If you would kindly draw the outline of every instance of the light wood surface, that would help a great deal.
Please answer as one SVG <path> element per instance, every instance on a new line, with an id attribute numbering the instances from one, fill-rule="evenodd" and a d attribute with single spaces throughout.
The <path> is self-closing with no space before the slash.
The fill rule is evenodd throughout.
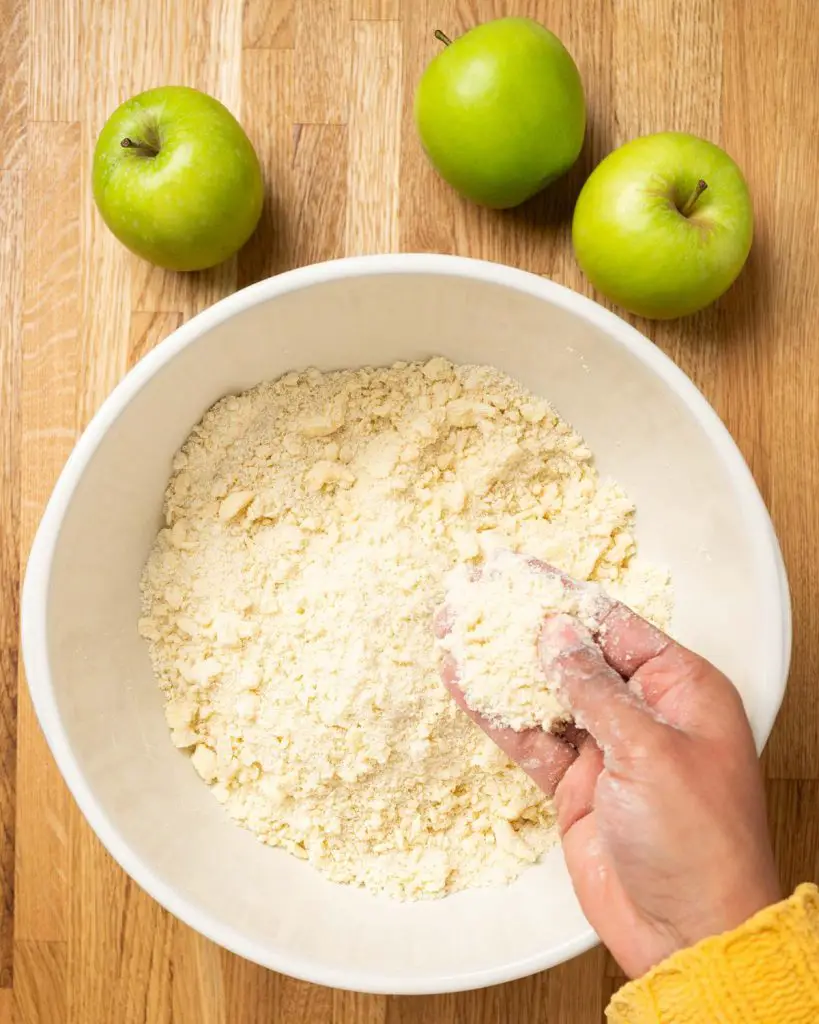
<path id="1" fill-rule="evenodd" d="M 819 612 L 814 561 L 819 543 L 819 131 L 819 21 L 813 0 L 205 0 L 0 0 L 0 1024 L 470 1024 L 589 1024 L 600 1021 L 606 1001 L 621 980 L 610 956 L 600 949 L 544 975 L 484 992 L 425 998 L 374 998 L 321 989 L 266 972 L 212 945 L 166 914 L 112 863 L 68 797 L 35 721 L 19 663 L 17 588 L 43 504 L 78 433 L 128 367 L 190 315 L 236 288 L 290 267 L 347 254 L 397 250 L 450 251 L 514 264 L 590 293 L 571 258 L 568 228 L 573 201 L 588 170 L 612 147 L 638 134 L 671 128 L 696 132 L 724 145 L 746 171 L 757 209 L 757 235 L 750 263 L 737 286 L 714 308 L 682 323 L 639 325 L 692 376 L 721 414 L 748 459 L 778 528 L 791 578 L 795 617 L 794 664 L 786 702 L 764 758 L 777 852 L 785 885 L 819 877 Z M 510 13 L 536 15 L 563 38 L 578 62 L 588 92 L 590 127 L 581 160 L 568 176 L 522 210 L 499 215 L 467 205 L 437 179 L 423 157 L 412 126 L 411 91 L 435 48 L 434 27 L 453 35 L 483 19 Z M 216 94 L 242 119 L 263 161 L 270 194 L 260 231 L 238 258 L 209 273 L 179 277 L 132 259 L 107 232 L 91 205 L 90 173 L 93 142 L 108 113 L 129 94 L 164 83 L 187 83 Z"/>

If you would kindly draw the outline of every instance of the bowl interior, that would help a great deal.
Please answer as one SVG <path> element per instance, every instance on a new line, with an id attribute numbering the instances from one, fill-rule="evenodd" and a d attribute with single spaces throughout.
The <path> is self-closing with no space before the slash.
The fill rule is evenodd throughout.
<path id="1" fill-rule="evenodd" d="M 442 991 L 501 981 L 565 959 L 594 941 L 572 892 L 560 851 L 555 850 L 510 888 L 467 892 L 440 901 L 404 905 L 327 883 L 307 865 L 261 844 L 227 818 L 183 756 L 171 746 L 145 644 L 137 635 L 140 572 L 156 531 L 172 456 L 206 409 L 221 396 L 307 364 L 327 369 L 444 355 L 458 362 L 493 363 L 548 399 L 587 438 L 602 473 L 616 477 L 637 501 L 640 554 L 672 568 L 676 591 L 675 633 L 729 673 L 739 687 L 760 740 L 766 736 L 781 698 L 787 643 L 783 592 L 777 574 L 776 544 L 749 478 L 730 443 L 693 388 L 680 394 L 668 383 L 679 376 L 657 353 L 643 361 L 629 345 L 630 329 L 593 306 L 558 290 L 518 274 L 513 283 L 493 283 L 486 268 L 479 277 L 424 272 L 359 274 L 314 281 L 303 273 L 293 290 L 255 289 L 256 302 L 222 320 L 219 315 L 189 326 L 144 366 L 110 403 L 92 432 L 102 436 L 94 450 L 90 437 L 76 454 L 45 520 L 32 565 L 46 596 L 26 601 L 26 651 L 33 692 L 47 733 L 82 807 L 122 865 L 170 909 L 223 944 L 269 966 L 324 983 L 375 991 Z"/>

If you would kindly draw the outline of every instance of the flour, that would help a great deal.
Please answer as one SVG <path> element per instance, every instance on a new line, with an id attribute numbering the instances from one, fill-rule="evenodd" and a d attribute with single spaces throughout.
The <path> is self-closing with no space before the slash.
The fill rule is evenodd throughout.
<path id="1" fill-rule="evenodd" d="M 446 612 L 451 628 L 438 642 L 440 649 L 450 655 L 457 665 L 458 682 L 467 704 L 499 727 L 508 727 L 518 731 L 537 727 L 549 731 L 571 717 L 558 692 L 556 681 L 548 676 L 542 664 L 539 640 L 545 615 L 569 614 L 593 633 L 611 601 L 598 583 L 568 585 L 559 574 L 548 572 L 507 550 L 493 553 L 479 572 L 462 565 L 454 569 L 446 576 Z"/>
<path id="2" fill-rule="evenodd" d="M 660 572 L 641 574 L 634 557 L 633 505 L 617 484 L 599 481 L 584 442 L 550 407 L 494 368 L 463 366 L 436 357 L 425 363 L 333 373 L 297 372 L 216 403 L 176 456 L 165 500 L 165 521 L 144 568 L 141 628 L 164 693 L 171 737 L 230 815 L 264 840 L 308 860 L 331 879 L 411 900 L 513 879 L 554 841 L 552 803 L 458 709 L 440 682 L 431 618 L 445 596 L 444 577 L 459 561 L 477 565 L 494 549 L 525 551 L 580 579 L 600 581 L 611 592 L 629 584 L 661 613 L 666 604 L 667 578 Z"/>

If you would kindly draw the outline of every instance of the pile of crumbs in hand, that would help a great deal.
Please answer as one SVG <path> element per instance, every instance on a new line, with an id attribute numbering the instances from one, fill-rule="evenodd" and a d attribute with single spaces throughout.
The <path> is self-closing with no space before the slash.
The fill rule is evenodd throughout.
<path id="1" fill-rule="evenodd" d="M 600 584 L 589 583 L 567 586 L 560 575 L 534 566 L 525 558 L 508 551 L 495 551 L 479 570 L 462 564 L 447 574 L 445 610 L 450 629 L 438 642 L 440 649 L 450 655 L 457 667 L 457 682 L 469 707 L 483 715 L 495 726 L 520 730 L 540 728 L 548 732 L 571 716 L 560 699 L 553 681 L 546 676 L 539 653 L 539 640 L 544 616 L 551 614 L 572 615 L 592 633 L 610 602 Z"/>
<path id="2" fill-rule="evenodd" d="M 231 816 L 266 842 L 306 859 L 329 878 L 404 899 L 440 896 L 467 887 L 508 882 L 554 842 L 552 803 L 459 710 L 440 682 L 431 618 L 445 596 L 445 575 L 461 561 L 476 564 L 496 548 L 526 552 L 581 580 L 593 580 L 662 626 L 669 606 L 667 574 L 635 560 L 632 504 L 617 483 L 600 481 L 583 440 L 543 401 L 494 368 L 462 366 L 435 357 L 425 363 L 396 363 L 390 368 L 294 373 L 216 403 L 177 454 L 165 498 L 165 521 L 144 569 L 142 632 L 164 694 L 171 737 Z"/>

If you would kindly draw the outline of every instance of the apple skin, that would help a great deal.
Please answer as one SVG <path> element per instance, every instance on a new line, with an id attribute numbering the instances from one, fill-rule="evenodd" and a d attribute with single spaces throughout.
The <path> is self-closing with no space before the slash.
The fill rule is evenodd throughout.
<path id="1" fill-rule="evenodd" d="M 597 290 L 625 309 L 645 318 L 668 319 L 692 314 L 713 302 L 731 286 L 745 264 L 753 238 L 753 209 L 747 185 L 737 164 L 719 147 L 693 135 L 669 132 L 635 138 L 607 156 L 590 175 L 577 199 L 572 226 L 573 245 L 578 264 Z M 701 179 L 707 186 L 685 217 L 681 211 Z"/>
<path id="2" fill-rule="evenodd" d="M 200 270 L 223 262 L 245 243 L 258 224 L 263 202 L 263 182 L 258 158 L 244 130 L 229 111 L 213 97 L 187 86 L 166 86 L 141 93 L 119 106 L 107 121 L 96 143 L 93 165 L 93 195 L 103 219 L 114 235 L 132 252 L 164 268 L 179 271 Z M 158 146 L 157 154 L 121 146 L 123 138 Z"/>
<path id="3" fill-rule="evenodd" d="M 580 153 L 585 132 L 586 115 L 582 83 L 575 62 L 558 38 L 539 23 L 529 18 L 504 18 L 478 25 L 445 47 L 429 64 L 415 90 L 415 119 L 422 143 L 436 170 L 452 187 L 476 203 L 495 208 L 515 207 L 571 168 Z"/>

